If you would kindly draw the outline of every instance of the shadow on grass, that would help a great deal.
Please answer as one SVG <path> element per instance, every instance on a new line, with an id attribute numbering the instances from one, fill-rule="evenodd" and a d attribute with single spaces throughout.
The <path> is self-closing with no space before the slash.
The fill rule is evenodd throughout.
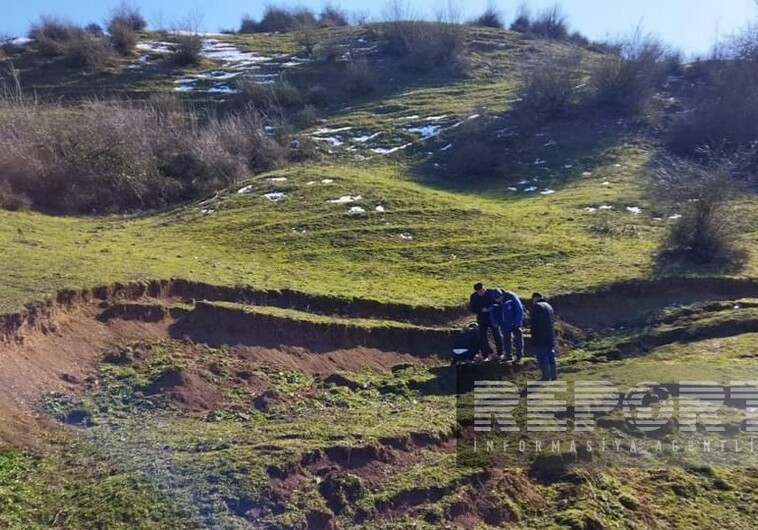
<path id="1" fill-rule="evenodd" d="M 465 121 L 460 126 L 446 130 L 433 145 L 434 151 L 425 161 L 414 166 L 414 175 L 417 181 L 430 187 L 450 191 L 484 193 L 493 191 L 532 192 L 550 189 L 557 190 L 577 179 L 586 171 L 615 160 L 614 155 L 607 151 L 625 141 L 632 141 L 642 133 L 640 128 L 616 117 L 599 114 L 548 122 L 532 129 L 521 128 L 511 114 L 503 116 L 482 116 Z"/>

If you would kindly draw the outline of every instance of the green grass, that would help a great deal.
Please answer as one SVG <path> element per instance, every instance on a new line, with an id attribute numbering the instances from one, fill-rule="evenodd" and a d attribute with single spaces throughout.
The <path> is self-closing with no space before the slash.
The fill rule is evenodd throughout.
<path id="1" fill-rule="evenodd" d="M 468 194 L 434 190 L 412 181 L 402 166 L 370 165 L 361 167 L 332 166 L 289 169 L 251 179 L 209 201 L 143 217 L 61 218 L 30 213 L 0 212 L 0 242 L 9 252 L 0 267 L 0 307 L 8 310 L 60 288 L 90 286 L 117 281 L 180 276 L 220 284 L 246 284 L 261 288 L 291 288 L 313 293 L 338 294 L 426 305 L 459 303 L 468 296 L 471 282 L 480 278 L 524 293 L 538 288 L 558 293 L 592 287 L 614 280 L 643 277 L 650 272 L 660 226 L 618 209 L 607 217 L 611 225 L 632 223 L 638 228 L 635 237 L 599 235 L 589 230 L 598 218 L 582 211 L 585 205 L 603 201 L 622 205 L 638 192 L 633 169 L 616 177 L 617 186 L 605 189 L 599 185 L 609 168 L 598 168 L 599 175 L 580 179 L 554 195 L 514 195 L 496 190 Z M 348 215 L 348 206 L 327 203 L 345 194 L 360 195 L 365 214 Z M 270 202 L 262 194 L 281 190 L 288 195 L 279 202 Z M 285 176 L 288 180 L 280 184 L 266 180 L 271 176 Z M 236 193 L 244 184 L 253 185 L 251 194 Z M 332 185 L 320 184 L 323 178 L 335 179 Z M 387 210 L 381 214 L 373 210 L 379 204 Z M 210 214 L 201 213 L 202 207 L 216 210 Z"/>

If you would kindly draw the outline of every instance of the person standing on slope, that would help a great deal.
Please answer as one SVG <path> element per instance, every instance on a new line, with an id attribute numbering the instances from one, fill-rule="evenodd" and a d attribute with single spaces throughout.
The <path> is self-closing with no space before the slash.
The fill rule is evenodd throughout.
<path id="1" fill-rule="evenodd" d="M 557 380 L 557 366 L 555 354 L 555 336 L 554 325 L 555 321 L 554 310 L 545 297 L 540 293 L 536 292 L 531 296 L 531 333 L 535 356 L 542 373 L 541 381 L 553 381 Z"/>
<path id="2" fill-rule="evenodd" d="M 524 343 L 522 329 L 524 314 L 524 309 L 520 299 L 515 293 L 503 290 L 499 290 L 501 293 L 498 310 L 493 309 L 491 314 L 497 325 L 501 328 L 504 342 L 504 355 L 501 360 L 508 361 L 513 360 L 512 355 L 514 343 L 515 343 L 516 362 L 520 363 L 523 357 Z"/>
<path id="3" fill-rule="evenodd" d="M 491 358 L 492 350 L 488 340 L 488 330 L 492 329 L 498 356 L 503 356 L 503 338 L 499 326 L 492 326 L 490 319 L 490 312 L 494 305 L 499 303 L 501 295 L 500 290 L 494 289 L 487 289 L 480 281 L 473 286 L 474 290 L 470 297 L 470 311 L 476 315 L 481 339 L 481 347 L 482 355 Z"/>

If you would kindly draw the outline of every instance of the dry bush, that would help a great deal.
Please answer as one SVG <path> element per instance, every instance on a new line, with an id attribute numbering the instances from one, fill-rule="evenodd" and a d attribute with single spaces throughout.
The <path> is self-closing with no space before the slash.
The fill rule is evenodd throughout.
<path id="1" fill-rule="evenodd" d="M 5 103 L 0 118 L 0 173 L 5 204 L 8 196 L 29 202 L 35 209 L 56 213 L 104 213 L 157 207 L 227 186 L 250 172 L 271 169 L 283 159 L 283 150 L 262 132 L 262 119 L 256 111 L 248 110 L 201 124 L 191 117 L 172 111 L 170 105 L 130 104 L 121 102 L 89 101 L 75 108 L 23 102 Z"/>
<path id="2" fill-rule="evenodd" d="M 754 157 L 753 152 L 742 152 L 735 155 L 704 153 L 701 162 L 662 155 L 650 165 L 650 175 L 654 199 L 668 207 L 680 209 L 682 216 L 671 228 L 662 250 L 663 256 L 682 258 L 701 264 L 736 262 L 744 258 L 744 251 L 739 245 L 739 236 L 747 229 L 734 206 L 734 200 L 745 187 L 751 176 L 745 170 L 747 161 Z"/>
<path id="3" fill-rule="evenodd" d="M 179 66 L 188 66 L 197 64 L 201 61 L 202 41 L 201 35 L 193 34 L 180 34 L 172 36 L 172 39 L 175 44 L 172 57 L 173 62 Z"/>
<path id="4" fill-rule="evenodd" d="M 57 57 L 65 54 L 67 44 L 75 38 L 80 37 L 83 32 L 81 28 L 67 21 L 55 17 L 43 16 L 38 23 L 33 24 L 29 33 L 29 37 L 34 39 L 37 50 L 43 55 L 49 57 Z"/>
<path id="5" fill-rule="evenodd" d="M 276 32 L 287 32 L 293 26 L 294 20 L 293 14 L 289 10 L 271 5 L 269 5 L 265 8 L 263 16 L 258 26 L 258 31 L 271 33 Z"/>
<path id="6" fill-rule="evenodd" d="M 492 6 L 488 6 L 482 14 L 471 22 L 471 25 L 478 26 L 502 29 L 505 27 L 500 12 Z"/>
<path id="7" fill-rule="evenodd" d="M 235 98 L 236 105 L 241 108 L 252 106 L 273 119 L 282 119 L 286 112 L 301 107 L 304 101 L 303 96 L 299 89 L 285 79 L 279 78 L 275 83 L 257 83 L 248 78 L 243 78 L 236 83 L 239 91 Z"/>
<path id="8" fill-rule="evenodd" d="M 98 71 L 109 65 L 113 57 L 113 50 L 110 44 L 105 38 L 96 36 L 83 32 L 75 37 L 66 44 L 64 58 L 65 63 L 74 68 L 80 68 L 89 71 Z"/>
<path id="9" fill-rule="evenodd" d="M 751 147 L 758 138 L 758 93 L 755 89 L 758 83 L 758 26 L 750 26 L 741 33 L 719 45 L 710 58 L 691 68 L 692 72 L 701 72 L 691 99 L 692 110 L 681 114 L 675 121 L 670 131 L 668 142 L 669 149 L 678 154 L 697 158 L 702 148 L 717 149 L 732 153 Z M 753 160 L 753 169 L 758 169 L 758 160 Z"/>
<path id="10" fill-rule="evenodd" d="M 667 49 L 659 40 L 651 36 L 643 36 L 638 32 L 629 39 L 617 44 L 618 54 L 605 54 L 594 65 L 591 71 L 591 81 L 595 92 L 594 103 L 605 110 L 622 115 L 634 115 L 646 111 L 653 95 L 665 78 Z"/>
<path id="11" fill-rule="evenodd" d="M 375 91 L 378 84 L 377 78 L 374 72 L 370 67 L 367 61 L 363 59 L 351 60 L 347 65 L 345 71 L 345 81 L 344 85 L 345 89 L 350 95 L 357 96 L 367 95 Z"/>
<path id="12" fill-rule="evenodd" d="M 130 5 L 126 3 L 123 3 L 113 11 L 108 23 L 108 29 L 111 34 L 112 32 L 111 27 L 119 26 L 123 26 L 128 28 L 135 32 L 144 30 L 147 25 L 146 21 L 140 12 L 139 8 Z"/>
<path id="13" fill-rule="evenodd" d="M 129 26 L 125 24 L 115 24 L 111 23 L 109 26 L 110 41 L 115 51 L 120 55 L 127 56 L 132 53 L 137 43 L 137 36 L 134 30 Z"/>
<path id="14" fill-rule="evenodd" d="M 531 22 L 529 32 L 535 36 L 542 38 L 557 40 L 566 40 L 569 36 L 569 31 L 566 17 L 559 5 L 556 5 L 543 11 Z"/>
<path id="15" fill-rule="evenodd" d="M 450 71 L 463 72 L 466 67 L 464 55 L 465 50 L 462 26 L 452 23 L 406 20 L 396 20 L 382 24 L 380 30 L 390 50 L 401 58 L 402 66 L 410 70 L 421 72 L 426 72 L 443 68 Z"/>
<path id="16" fill-rule="evenodd" d="M 318 121 L 319 115 L 314 105 L 307 104 L 293 116 L 293 121 L 300 129 L 314 126 Z"/>
<path id="17" fill-rule="evenodd" d="M 248 15 L 244 15 L 240 22 L 240 26 L 237 33 L 245 34 L 249 34 L 259 32 L 259 26 L 257 21 Z"/>
<path id="18" fill-rule="evenodd" d="M 584 73 L 583 62 L 581 54 L 571 51 L 562 51 L 554 50 L 541 57 L 532 65 L 525 70 L 523 76 L 523 92 L 520 100 L 516 105 L 515 114 L 523 126 L 534 125 L 544 120 L 557 119 L 567 117 L 580 100 Z"/>
<path id="19" fill-rule="evenodd" d="M 334 27 L 349 26 L 349 16 L 345 11 L 337 7 L 329 5 L 326 5 L 319 14 L 318 21 L 319 26 L 324 27 Z"/>
<path id="20" fill-rule="evenodd" d="M 509 30 L 526 34 L 530 33 L 532 22 L 532 16 L 529 8 L 526 3 L 521 3 L 518 8 L 516 16 L 511 24 L 510 23 Z"/>
<path id="21" fill-rule="evenodd" d="M 295 42 L 304 48 L 307 57 L 314 57 L 316 48 L 321 43 L 321 37 L 319 33 L 319 29 L 315 22 L 316 21 L 296 21 L 293 26 L 293 30 L 295 31 Z"/>

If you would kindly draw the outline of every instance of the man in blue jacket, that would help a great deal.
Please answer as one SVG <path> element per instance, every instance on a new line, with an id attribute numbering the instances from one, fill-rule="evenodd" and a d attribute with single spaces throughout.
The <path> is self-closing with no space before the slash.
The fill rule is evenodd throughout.
<path id="1" fill-rule="evenodd" d="M 553 381 L 557 380 L 557 368 L 555 354 L 555 337 L 554 324 L 555 320 L 554 311 L 552 307 L 541 293 L 536 292 L 532 295 L 531 302 L 531 331 L 532 341 L 536 358 L 542 373 L 542 381 Z"/>
<path id="2" fill-rule="evenodd" d="M 503 339 L 499 325 L 491 325 L 490 316 L 490 312 L 494 305 L 499 303 L 499 299 L 501 295 L 500 291 L 496 289 L 488 289 L 480 282 L 473 285 L 474 291 L 470 297 L 470 311 L 476 315 L 481 339 L 481 347 L 482 355 L 488 357 L 492 355 L 492 350 L 489 344 L 487 331 L 491 328 L 493 334 L 497 350 L 497 355 L 502 357 L 503 351 Z"/>
<path id="3" fill-rule="evenodd" d="M 524 309 L 520 299 L 515 293 L 509 291 L 499 290 L 501 293 L 498 311 L 493 309 L 492 314 L 493 325 L 497 325 L 501 328 L 504 341 L 505 353 L 502 359 L 506 361 L 512 361 L 513 344 L 515 343 L 516 357 L 516 363 L 521 362 L 523 356 L 524 344 L 522 329 L 524 314 Z"/>

